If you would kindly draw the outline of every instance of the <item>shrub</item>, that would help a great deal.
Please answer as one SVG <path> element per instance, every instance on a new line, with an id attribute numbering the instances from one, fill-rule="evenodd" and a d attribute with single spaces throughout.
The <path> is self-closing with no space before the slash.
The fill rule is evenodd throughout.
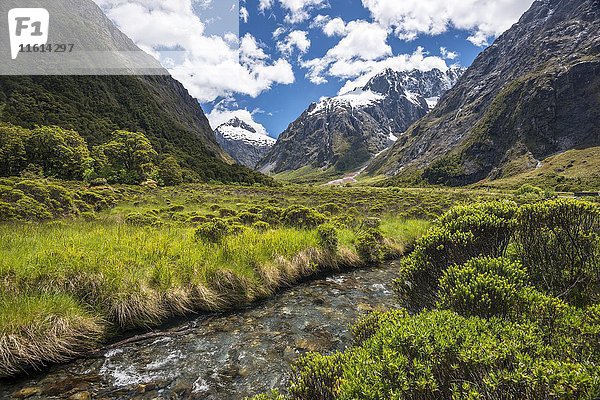
<path id="1" fill-rule="evenodd" d="M 318 227 L 317 232 L 318 236 L 319 244 L 322 248 L 329 252 L 335 253 L 337 251 L 339 243 L 338 232 L 334 225 L 330 224 L 323 224 Z"/>
<path id="2" fill-rule="evenodd" d="M 282 221 L 286 226 L 302 229 L 310 229 L 315 228 L 319 225 L 324 223 L 326 220 L 325 216 L 324 216 L 315 210 L 302 206 L 296 206 L 298 205 L 290 207 L 283 212 Z"/>
<path id="3" fill-rule="evenodd" d="M 533 200 L 538 199 L 544 198 L 545 194 L 545 193 L 544 189 L 539 188 L 529 184 L 524 184 L 526 185 L 521 186 L 515 193 L 516 196 L 525 197 Z"/>
<path id="4" fill-rule="evenodd" d="M 326 213 L 327 212 L 331 214 L 336 214 L 340 212 L 341 210 L 340 206 L 334 203 L 327 203 L 321 205 L 317 207 L 317 210 L 322 213 Z"/>
<path id="5" fill-rule="evenodd" d="M 239 220 L 244 224 L 250 225 L 259 220 L 261 217 L 257 214 L 252 213 L 248 212 L 243 212 L 238 215 Z"/>
<path id="6" fill-rule="evenodd" d="M 477 316 L 488 318 L 495 316 L 507 317 L 518 308 L 522 290 L 526 281 L 526 272 L 520 264 L 511 262 L 505 259 L 479 258 L 470 261 L 463 265 L 456 265 L 449 268 L 445 271 L 439 282 L 439 296 L 438 307 L 445 309 L 449 309 L 466 316 Z"/>
<path id="7" fill-rule="evenodd" d="M 259 232 L 264 232 L 268 231 L 271 227 L 269 223 L 262 221 L 256 221 L 252 226 L 253 229 Z"/>
<path id="8" fill-rule="evenodd" d="M 280 223 L 283 214 L 283 210 L 279 208 L 270 206 L 262 209 L 260 213 L 259 213 L 261 221 L 268 223 L 271 225 L 276 225 Z"/>
<path id="9" fill-rule="evenodd" d="M 342 374 L 342 364 L 341 360 L 343 355 L 337 353 L 331 356 L 324 356 L 314 353 L 309 353 L 296 361 L 292 368 L 290 383 L 289 392 L 293 399 L 304 400 L 334 400 L 338 398 L 337 394 L 340 378 Z"/>
<path id="10" fill-rule="evenodd" d="M 525 205 L 518 212 L 515 239 L 518 253 L 534 284 L 543 290 L 578 305 L 590 304 L 598 301 L 600 297 L 600 205 L 578 200 L 559 199 L 531 205 Z"/>
<path id="11" fill-rule="evenodd" d="M 375 229 L 369 228 L 361 231 L 357 234 L 355 246 L 358 254 L 363 261 L 367 263 L 377 263 L 382 261 L 384 257 L 383 235 Z"/>
<path id="12" fill-rule="evenodd" d="M 195 232 L 195 237 L 203 242 L 217 244 L 221 243 L 229 233 L 229 228 L 227 224 L 223 220 L 219 219 L 212 219 L 214 220 L 201 224 Z"/>
<path id="13" fill-rule="evenodd" d="M 466 318 L 449 311 L 430 311 L 413 316 L 400 312 L 377 317 L 378 330 L 358 347 L 347 350 L 345 354 L 336 353 L 330 356 L 307 355 L 299 360 L 291 377 L 290 393 L 294 399 L 364 399 L 368 400 L 391 399 L 512 399 L 516 400 L 553 399 L 589 399 L 599 391 L 600 383 L 596 378 L 600 370 L 594 362 L 581 355 L 573 358 L 548 344 L 541 330 L 534 324 L 508 322 L 497 319 Z"/>
<path id="14" fill-rule="evenodd" d="M 413 253 L 401 261 L 399 278 L 395 282 L 395 288 L 410 309 L 421 308 L 433 305 L 436 300 L 439 279 L 447 268 L 456 264 L 463 264 L 473 258 L 490 256 L 497 257 L 504 255 L 509 244 L 514 225 L 512 218 L 516 211 L 516 204 L 507 202 L 494 202 L 463 206 L 458 206 L 451 209 L 439 219 L 437 223 L 425 236 L 418 240 Z"/>
<path id="15" fill-rule="evenodd" d="M 162 222 L 156 214 L 147 212 L 149 213 L 132 213 L 128 214 L 125 218 L 125 223 L 129 225 L 141 227 L 148 226 L 158 226 L 162 224 Z"/>

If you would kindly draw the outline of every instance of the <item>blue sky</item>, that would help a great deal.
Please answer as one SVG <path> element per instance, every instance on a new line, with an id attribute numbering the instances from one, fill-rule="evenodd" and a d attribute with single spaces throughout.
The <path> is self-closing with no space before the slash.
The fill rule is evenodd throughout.
<path id="1" fill-rule="evenodd" d="M 296 50 L 289 59 L 294 69 L 296 81 L 289 85 L 276 85 L 273 89 L 264 92 L 256 98 L 242 95 L 235 96 L 238 106 L 250 110 L 263 110 L 254 113 L 254 120 L 266 127 L 270 135 L 275 137 L 279 134 L 308 107 L 311 102 L 316 102 L 322 97 L 335 96 L 347 80 L 343 78 L 335 77 L 328 78 L 328 83 L 315 85 L 306 77 L 307 69 L 302 67 L 296 58 L 300 56 Z M 346 21 L 362 20 L 371 21 L 370 14 L 360 0 L 329 0 L 329 7 L 317 9 L 312 12 L 313 18 L 291 26 L 285 22 L 286 10 L 276 3 L 268 12 L 258 12 L 258 0 L 248 0 L 245 5 L 249 12 L 248 22 L 240 24 L 240 35 L 250 33 L 260 41 L 271 54 L 278 55 L 277 44 L 278 40 L 273 38 L 273 32 L 278 28 L 305 31 L 309 33 L 308 38 L 311 42 L 311 46 L 307 53 L 302 55 L 302 59 L 312 59 L 324 56 L 327 51 L 339 42 L 339 37 L 327 37 L 319 27 L 312 27 L 315 15 L 325 15 L 332 19 L 338 17 Z M 447 60 L 447 65 L 458 64 L 468 67 L 485 46 L 477 46 L 466 40 L 471 34 L 467 31 L 452 29 L 442 34 L 436 35 L 423 35 L 412 41 L 402 40 L 392 35 L 387 42 L 392 48 L 393 54 L 412 54 L 421 46 L 429 55 L 442 57 L 441 48 L 458 54 L 455 59 Z M 222 98 L 216 102 L 203 104 L 206 111 L 210 113 Z"/>
<path id="2" fill-rule="evenodd" d="M 362 85 L 370 77 L 388 67 L 395 69 L 444 69 L 454 64 L 468 67 L 486 46 L 518 20 L 534 0 L 359 0 L 95 0 L 116 25 L 144 50 L 158 58 L 202 105 L 214 127 L 236 115 L 252 124 L 261 132 L 276 137 L 314 101 Z"/>

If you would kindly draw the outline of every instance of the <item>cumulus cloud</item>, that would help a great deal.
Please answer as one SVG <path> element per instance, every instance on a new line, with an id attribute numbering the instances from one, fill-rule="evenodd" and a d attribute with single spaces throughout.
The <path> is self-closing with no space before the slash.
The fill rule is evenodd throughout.
<path id="1" fill-rule="evenodd" d="M 248 33 L 240 39 L 232 32 L 219 36 L 205 34 L 205 24 L 193 11 L 193 0 L 100 0 L 96 0 L 112 21 L 141 48 L 161 60 L 176 79 L 182 82 L 194 97 L 204 102 L 238 93 L 254 97 L 276 84 L 292 84 L 295 80 L 292 67 L 284 58 L 275 60 L 266 54 L 253 36 Z"/>
<path id="2" fill-rule="evenodd" d="M 309 50 L 311 45 L 311 41 L 308 37 L 308 32 L 304 31 L 296 30 L 288 34 L 284 41 L 278 43 L 277 46 L 278 50 L 282 53 L 289 56 L 293 53 L 294 49 L 298 49 L 299 53 L 305 54 Z"/>
<path id="3" fill-rule="evenodd" d="M 489 38 L 501 34 L 517 21 L 522 14 L 530 7 L 534 0 L 462 0 L 458 1 L 436 0 L 362 0 L 363 6 L 370 11 L 374 20 L 386 26 L 393 28 L 397 36 L 402 39 L 409 40 L 415 39 L 419 34 L 437 35 L 445 32 L 452 27 L 472 31 L 473 35 L 468 40 L 477 45 L 486 45 Z"/>
<path id="4" fill-rule="evenodd" d="M 302 62 L 302 66 L 309 69 L 307 76 L 314 84 L 321 84 L 327 82 L 326 75 L 342 77 L 357 76 L 357 70 L 364 71 L 362 65 L 367 64 L 372 61 L 387 57 L 392 54 L 392 50 L 387 42 L 388 34 L 388 30 L 380 25 L 360 20 L 349 22 L 346 28 L 346 36 L 341 39 L 338 44 L 329 50 L 324 57 L 310 60 Z"/>
<path id="5" fill-rule="evenodd" d="M 282 8 L 286 10 L 287 14 L 285 18 L 286 22 L 291 24 L 304 22 L 309 18 L 311 10 L 325 7 L 327 4 L 326 0 L 276 0 Z M 275 0 L 259 0 L 259 9 L 262 13 L 273 7 Z"/>
<path id="6" fill-rule="evenodd" d="M 247 8 L 245 7 L 240 7 L 240 18 L 244 23 L 248 23 L 249 17 L 249 13 Z"/>
<path id="7" fill-rule="evenodd" d="M 457 59 L 459 55 L 457 52 L 451 51 L 444 47 L 441 47 L 440 49 L 440 53 L 444 59 L 453 60 Z"/>

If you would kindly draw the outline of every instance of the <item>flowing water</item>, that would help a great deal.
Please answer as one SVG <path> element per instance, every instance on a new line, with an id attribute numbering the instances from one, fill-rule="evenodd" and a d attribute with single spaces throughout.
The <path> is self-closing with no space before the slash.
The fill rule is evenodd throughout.
<path id="1" fill-rule="evenodd" d="M 290 363 L 300 355 L 308 351 L 329 352 L 343 349 L 352 343 L 349 327 L 360 315 L 372 310 L 385 310 L 397 306 L 390 285 L 398 268 L 395 264 L 388 264 L 377 268 L 357 270 L 305 283 L 245 310 L 224 314 L 199 317 L 195 320 L 181 322 L 175 326 L 137 339 L 108 347 L 95 356 L 77 360 L 67 365 L 54 367 L 45 373 L 16 382 L 0 382 L 0 398 L 57 399 L 216 399 L 220 400 L 239 399 L 286 385 Z"/>

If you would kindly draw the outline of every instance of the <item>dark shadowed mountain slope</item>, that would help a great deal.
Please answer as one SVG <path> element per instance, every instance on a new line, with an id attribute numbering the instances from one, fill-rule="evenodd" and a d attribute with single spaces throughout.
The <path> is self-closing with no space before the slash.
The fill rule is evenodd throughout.
<path id="1" fill-rule="evenodd" d="M 78 131 L 91 146 L 106 141 L 112 131 L 119 129 L 144 132 L 160 154 L 173 154 L 188 171 L 188 176 L 194 179 L 230 182 L 247 182 L 268 181 L 269 179 L 242 166 L 234 165 L 233 161 L 218 145 L 206 116 L 198 103 L 181 84 L 163 71 L 166 75 L 132 76 L 0 76 L 0 121 L 31 128 L 36 125 L 55 125 Z M 57 3 L 64 21 L 71 21 L 81 45 L 87 48 L 115 51 L 140 51 L 133 42 L 118 30 L 92 0 L 70 0 Z M 62 37 L 50 39 L 62 43 Z M 79 24 L 72 21 L 86 21 Z M 152 66 L 152 59 L 146 62 Z"/>
<path id="2" fill-rule="evenodd" d="M 259 163 L 258 170 L 268 173 L 276 173 L 295 170 L 305 167 L 325 169 L 332 168 L 340 172 L 355 169 L 365 164 L 375 155 L 387 148 L 415 121 L 424 116 L 439 99 L 456 81 L 462 70 L 457 67 L 444 72 L 435 69 L 425 72 L 419 71 L 399 72 L 389 69 L 374 77 L 364 86 L 347 93 L 312 104 L 305 112 L 282 133 L 277 142 L 266 157 Z"/>
<path id="3" fill-rule="evenodd" d="M 569 149 L 600 145 L 600 2 L 596 0 L 544 0 L 535 2 L 522 19 L 481 54 L 431 113 L 416 123 L 396 142 L 392 148 L 373 162 L 368 171 L 373 174 L 382 173 L 395 176 L 392 182 L 413 181 L 423 178 L 430 183 L 456 185 L 468 184 L 487 178 L 492 179 L 509 176 L 536 168 L 538 161 Z"/>

